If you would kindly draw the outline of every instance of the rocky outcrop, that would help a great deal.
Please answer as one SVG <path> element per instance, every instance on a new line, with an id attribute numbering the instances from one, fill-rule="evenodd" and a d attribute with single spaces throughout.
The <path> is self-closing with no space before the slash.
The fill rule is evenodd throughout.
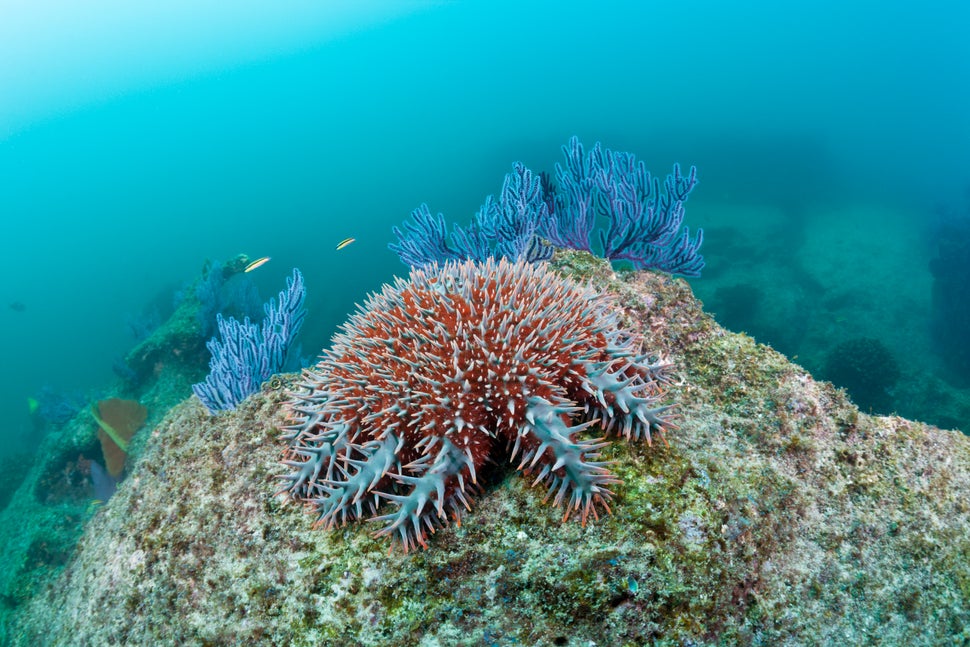
<path id="1" fill-rule="evenodd" d="M 610 515 L 582 526 L 541 501 L 546 493 L 498 464 L 482 475 L 486 488 L 460 527 L 448 526 L 429 538 L 429 549 L 406 555 L 363 523 L 328 531 L 311 528 L 312 517 L 271 497 L 277 486 L 286 380 L 274 380 L 234 411 L 211 417 L 194 397 L 177 406 L 155 427 L 133 472 L 106 506 L 90 520 L 76 552 L 58 580 L 27 602 L 9 627 L 14 645 L 230 645 L 535 645 L 746 644 L 934 645 L 970 642 L 970 438 L 896 417 L 864 416 L 839 392 L 764 345 L 722 329 L 704 313 L 685 282 L 650 272 L 614 278 L 607 266 L 569 255 L 558 264 L 619 295 L 630 325 L 642 329 L 650 349 L 661 349 L 680 368 L 670 395 L 678 404 L 680 428 L 667 434 L 668 444 L 614 443 L 604 451 L 619 479 Z"/>

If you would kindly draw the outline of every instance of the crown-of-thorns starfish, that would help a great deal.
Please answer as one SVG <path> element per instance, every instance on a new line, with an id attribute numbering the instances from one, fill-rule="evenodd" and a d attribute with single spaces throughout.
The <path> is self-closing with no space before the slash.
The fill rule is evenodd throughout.
<path id="1" fill-rule="evenodd" d="M 609 512 L 610 486 L 618 482 L 598 453 L 608 443 L 604 438 L 577 439 L 578 432 L 598 423 L 606 433 L 646 440 L 672 426 L 669 405 L 660 405 L 661 388 L 668 380 L 671 364 L 641 354 L 639 337 L 621 329 L 610 298 L 562 277 L 544 265 L 501 261 L 454 263 L 411 271 L 409 280 L 399 279 L 368 299 L 341 329 L 317 365 L 306 371 L 289 404 L 291 423 L 284 429 L 286 474 L 281 492 L 312 507 L 318 524 L 328 528 L 367 516 L 384 525 L 376 534 L 397 536 L 407 550 L 426 543 L 426 533 L 446 524 L 449 516 L 458 523 L 468 508 L 479 470 L 487 460 L 505 456 L 549 488 L 555 506 L 565 503 L 564 520 L 577 511 L 583 524 L 599 505 Z"/>

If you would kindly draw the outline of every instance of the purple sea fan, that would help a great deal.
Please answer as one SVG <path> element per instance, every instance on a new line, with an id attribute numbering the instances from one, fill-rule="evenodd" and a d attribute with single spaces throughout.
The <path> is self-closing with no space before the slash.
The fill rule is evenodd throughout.
<path id="1" fill-rule="evenodd" d="M 612 151 L 597 142 L 588 154 L 575 136 L 563 147 L 565 163 L 556 165 L 557 188 L 551 217 L 543 220 L 544 225 L 539 233 L 556 246 L 584 250 L 611 260 L 630 261 L 636 269 L 654 269 L 692 277 L 699 276 L 705 262 L 699 252 L 703 239 L 703 231 L 699 229 L 692 239 L 688 228 L 682 226 L 685 213 L 684 204 L 697 183 L 696 168 L 692 167 L 685 176 L 677 164 L 661 186 L 659 179 L 651 175 L 644 164 L 631 153 Z M 590 237 L 594 230 L 598 231 L 600 250 L 596 251 Z M 596 224 L 604 218 L 610 222 L 607 229 L 599 229 Z"/>
<path id="2" fill-rule="evenodd" d="M 487 260 L 412 268 L 409 280 L 400 279 L 366 301 L 342 328 L 318 365 L 306 371 L 289 403 L 291 422 L 284 430 L 284 484 L 279 493 L 306 504 L 326 528 L 368 516 L 383 524 L 376 534 L 397 536 L 406 550 L 427 545 L 426 534 L 467 512 L 482 467 L 488 459 L 503 459 L 548 487 L 556 505 L 565 505 L 564 520 L 576 512 L 583 523 L 601 507 L 609 512 L 610 486 L 618 482 L 598 453 L 608 443 L 604 438 L 578 439 L 579 432 L 598 423 L 606 433 L 647 440 L 671 426 L 670 406 L 659 403 L 672 366 L 640 352 L 640 337 L 621 329 L 611 298 L 558 275 L 544 264 Z"/>
<path id="3" fill-rule="evenodd" d="M 284 370 L 290 351 L 301 328 L 306 312 L 305 305 L 306 291 L 302 274 L 295 267 L 285 290 L 280 292 L 277 300 L 271 299 L 264 307 L 265 316 L 260 326 L 245 317 L 242 321 L 217 315 L 218 337 L 214 337 L 205 345 L 211 354 L 209 374 L 203 382 L 192 385 L 193 391 L 210 413 L 233 409 L 251 394 L 259 390 L 261 384 L 275 374 Z"/>
<path id="4" fill-rule="evenodd" d="M 556 165 L 555 184 L 544 174 L 535 174 L 518 161 L 506 176 L 498 201 L 489 196 L 468 228 L 453 225 L 450 231 L 442 213 L 434 217 L 426 204 L 412 212 L 412 221 L 393 229 L 399 241 L 388 245 L 407 266 L 418 266 L 467 259 L 482 261 L 491 256 L 535 262 L 550 260 L 555 248 L 579 249 L 615 261 L 629 262 L 636 269 L 653 269 L 692 277 L 699 276 L 705 262 L 699 251 L 703 241 L 703 231 L 699 228 L 692 238 L 684 224 L 684 204 L 697 183 L 697 172 L 693 166 L 685 176 L 677 164 L 662 185 L 632 153 L 613 151 L 597 142 L 588 153 L 575 136 L 563 148 L 565 163 Z"/>

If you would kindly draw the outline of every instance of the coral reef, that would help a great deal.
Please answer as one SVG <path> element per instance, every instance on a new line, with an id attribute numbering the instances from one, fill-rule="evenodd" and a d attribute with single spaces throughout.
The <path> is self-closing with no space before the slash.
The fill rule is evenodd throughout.
<path id="1" fill-rule="evenodd" d="M 0 542 L 4 547 L 4 559 L 0 560 L 0 646 L 11 643 L 6 630 L 10 616 L 17 613 L 26 602 L 56 579 L 75 553 L 86 522 L 104 510 L 100 503 L 109 499 L 117 482 L 99 462 L 104 459 L 98 435 L 99 425 L 91 418 L 91 398 L 100 399 L 112 396 L 139 401 L 148 408 L 147 429 L 156 425 L 165 413 L 191 393 L 191 384 L 205 375 L 204 347 L 197 321 L 198 304 L 191 298 L 183 301 L 170 318 L 127 357 L 139 370 L 138 379 L 121 381 L 99 390 L 98 395 L 63 397 L 39 394 L 36 414 L 44 415 L 45 399 L 51 400 L 57 413 L 36 440 L 37 448 L 14 470 L 4 471 L 12 487 L 16 487 L 0 514 Z M 136 465 L 143 453 L 149 434 L 144 428 L 128 440 L 126 461 L 129 466 Z M 34 644 L 51 644 L 47 638 L 40 638 Z M 86 644 L 82 641 L 66 640 L 73 645 Z"/>
<path id="2" fill-rule="evenodd" d="M 705 262 L 698 252 L 703 240 L 703 231 L 699 229 L 693 240 L 685 226 L 681 231 L 684 215 L 684 203 L 697 183 L 696 168 L 692 167 L 687 176 L 682 175 L 679 165 L 675 165 L 672 174 L 666 177 L 662 192 L 660 183 L 632 153 L 613 151 L 597 142 L 587 155 L 577 137 L 573 137 L 563 149 L 566 165 L 556 165 L 557 189 L 554 199 L 555 209 L 542 234 L 556 246 L 596 253 L 607 259 L 630 261 L 636 269 L 654 269 L 686 276 L 699 276 Z M 610 225 L 607 230 L 598 229 L 600 249 L 595 249 L 590 240 L 591 233 L 597 229 L 597 219 L 607 217 Z"/>
<path id="3" fill-rule="evenodd" d="M 241 254 L 223 263 L 204 262 L 201 274 L 190 286 L 176 294 L 174 312 L 145 339 L 136 344 L 113 369 L 133 388 L 156 381 L 162 372 L 178 371 L 195 381 L 203 376 L 207 358 L 205 342 L 216 323 L 216 313 L 221 312 L 242 318 L 252 311 L 252 301 L 258 297 L 252 284 L 238 276 L 250 261 L 248 256 Z"/>
<path id="4" fill-rule="evenodd" d="M 677 379 L 669 388 L 683 418 L 664 444 L 614 443 L 601 451 L 616 476 L 614 513 L 582 525 L 565 523 L 522 478 L 492 481 L 463 524 L 437 530 L 433 550 L 388 554 L 386 541 L 358 523 L 329 533 L 312 530 L 305 515 L 269 496 L 267 484 L 278 471 L 278 429 L 286 426 L 286 388 L 269 384 L 234 411 L 212 418 L 193 397 L 152 427 L 140 459 L 111 501 L 90 519 L 76 552 L 24 530 L 5 538 L 8 549 L 29 548 L 27 560 L 65 563 L 57 580 L 46 579 L 38 569 L 16 594 L 22 602 L 2 638 L 13 647 L 41 645 L 390 645 L 874 645 L 952 645 L 970 642 L 970 438 L 904 419 L 861 414 L 841 392 L 744 335 L 728 333 L 704 315 L 685 282 L 651 272 L 613 277 L 608 266 L 585 254 L 557 254 L 551 264 L 611 292 L 625 310 L 621 323 L 678 366 Z M 18 518 L 7 515 L 0 522 L 18 528 Z"/>
<path id="5" fill-rule="evenodd" d="M 595 424 L 622 437 L 648 440 L 669 425 L 669 406 L 659 405 L 660 383 L 668 379 L 671 365 L 641 353 L 639 339 L 621 328 L 608 298 L 560 276 L 544 265 L 489 260 L 484 263 L 469 261 L 410 271 L 410 281 L 401 280 L 372 296 L 336 337 L 319 364 L 306 373 L 290 404 L 294 420 L 286 429 L 284 492 L 308 505 L 327 528 L 382 511 L 384 526 L 377 534 L 398 537 L 406 550 L 426 543 L 426 533 L 463 516 L 486 461 L 518 462 L 518 470 L 535 475 L 533 483 L 546 483 L 557 507 L 565 502 L 564 520 L 577 510 L 583 525 L 598 506 L 607 510 L 615 477 L 599 459 L 604 439 L 577 440 L 577 433 Z"/>
<path id="6" fill-rule="evenodd" d="M 246 317 L 242 321 L 217 315 L 217 326 L 220 338 L 213 337 L 206 345 L 211 354 L 210 371 L 203 383 L 192 384 L 192 390 L 209 411 L 213 412 L 233 409 L 244 399 L 257 391 L 262 383 L 284 368 L 291 348 L 302 326 L 306 313 L 305 304 L 306 292 L 302 274 L 294 268 L 292 276 L 287 279 L 287 287 L 279 293 L 278 298 L 264 305 L 265 316 L 260 327 Z"/>
<path id="7" fill-rule="evenodd" d="M 588 154 L 575 136 L 562 148 L 566 160 L 564 165 L 557 164 L 555 185 L 543 174 L 536 174 L 517 161 L 504 181 L 498 202 L 489 195 L 468 229 L 453 224 L 450 236 L 443 214 L 433 215 L 425 203 L 411 213 L 412 221 L 392 229 L 399 242 L 388 245 L 407 266 L 419 266 L 469 258 L 480 261 L 492 256 L 532 262 L 549 259 L 554 248 L 588 251 L 608 259 L 629 262 L 637 269 L 655 269 L 685 276 L 699 276 L 705 262 L 699 252 L 703 239 L 702 229 L 692 239 L 686 226 L 682 230 L 684 203 L 697 183 L 695 167 L 685 177 L 677 164 L 662 185 L 633 154 L 609 150 L 597 142 Z M 609 227 L 604 230 L 598 226 L 598 220 L 609 220 Z M 595 230 L 598 234 L 598 247 L 590 239 Z"/>
<path id="8" fill-rule="evenodd" d="M 55 427 L 61 426 L 70 420 L 85 406 L 87 399 L 83 394 L 75 391 L 69 392 L 58 390 L 51 386 L 43 385 L 36 395 L 37 408 L 34 414 L 42 425 L 49 425 Z"/>
<path id="9" fill-rule="evenodd" d="M 97 433 L 99 429 L 87 407 L 73 418 L 45 436 L 34 454 L 22 464 L 23 478 L 7 505 L 0 513 L 0 540 L 4 547 L 4 559 L 0 561 L 0 644 L 10 644 L 3 629 L 9 616 L 53 580 L 70 561 L 87 520 L 98 511 L 97 498 L 104 502 L 117 482 L 96 461 L 102 460 L 102 449 Z M 151 383 L 140 398 L 151 405 L 153 413 L 148 423 L 157 423 L 165 412 L 184 398 L 189 389 L 188 380 L 179 381 L 163 374 L 165 384 Z M 129 464 L 141 456 L 147 434 L 144 430 L 129 439 L 127 454 Z M 95 473 L 99 469 L 108 482 L 96 488 Z M 35 644 L 49 644 L 44 638 Z"/>
<path id="10" fill-rule="evenodd" d="M 125 323 L 132 337 L 136 343 L 144 342 L 162 323 L 162 315 L 157 307 L 152 306 L 138 313 L 130 313 L 125 316 Z"/>
<path id="11" fill-rule="evenodd" d="M 187 298 L 182 301 L 171 316 L 146 339 L 133 347 L 126 355 L 124 361 L 114 368 L 115 372 L 129 384 L 136 387 L 142 384 L 154 382 L 163 371 L 174 369 L 189 372 L 195 380 L 204 376 L 205 358 L 205 341 L 198 315 L 201 304 L 195 298 Z"/>

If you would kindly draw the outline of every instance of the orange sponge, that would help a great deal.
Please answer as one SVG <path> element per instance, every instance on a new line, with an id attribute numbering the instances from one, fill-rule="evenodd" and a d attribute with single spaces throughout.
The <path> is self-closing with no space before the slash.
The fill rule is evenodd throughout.
<path id="1" fill-rule="evenodd" d="M 147 409 L 136 401 L 117 398 L 111 398 L 92 405 L 91 411 L 100 428 L 98 433 L 107 470 L 112 477 L 119 477 L 124 468 L 129 442 L 133 435 L 143 424 L 147 416 Z"/>

